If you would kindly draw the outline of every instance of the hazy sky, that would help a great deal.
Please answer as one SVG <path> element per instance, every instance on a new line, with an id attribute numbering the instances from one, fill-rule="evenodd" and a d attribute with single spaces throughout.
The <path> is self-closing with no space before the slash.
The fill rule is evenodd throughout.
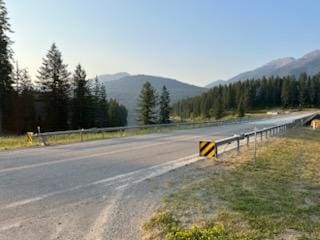
<path id="1" fill-rule="evenodd" d="M 243 71 L 257 67 L 272 59 L 287 56 L 299 57 L 309 51 L 320 47 L 320 19 L 319 15 L 320 1 L 315 0 L 129 0 L 5 0 L 7 5 L 12 26 L 15 55 L 21 65 L 28 68 L 34 77 L 51 43 L 55 41 L 71 71 L 77 63 L 81 63 L 87 71 L 89 77 L 101 74 L 125 71 L 134 74 L 140 73 L 172 77 L 182 81 L 200 85 L 219 79 L 227 79 Z"/>

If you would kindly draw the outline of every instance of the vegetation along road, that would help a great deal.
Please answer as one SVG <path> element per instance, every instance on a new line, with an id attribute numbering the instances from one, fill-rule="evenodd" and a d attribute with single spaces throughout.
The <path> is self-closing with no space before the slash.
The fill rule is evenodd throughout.
<path id="1" fill-rule="evenodd" d="M 149 218 L 163 193 L 171 189 L 170 184 L 166 186 L 165 174 L 173 170 L 199 160 L 197 156 L 199 140 L 219 139 L 238 133 L 252 130 L 255 126 L 261 128 L 291 121 L 307 114 L 302 112 L 275 117 L 267 120 L 261 120 L 244 123 L 204 128 L 183 130 L 166 133 L 144 135 L 64 145 L 0 152 L 0 239 L 19 240 L 26 239 L 30 240 L 51 239 L 85 239 L 89 240 L 108 239 L 141 239 L 140 225 Z"/>

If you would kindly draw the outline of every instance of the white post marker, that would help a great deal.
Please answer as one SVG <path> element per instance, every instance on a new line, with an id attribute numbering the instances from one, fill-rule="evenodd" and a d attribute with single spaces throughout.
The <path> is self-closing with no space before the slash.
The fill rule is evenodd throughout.
<path id="1" fill-rule="evenodd" d="M 257 127 L 255 127 L 254 130 L 254 146 L 253 159 L 254 165 L 256 162 L 256 151 L 257 137 Z"/>

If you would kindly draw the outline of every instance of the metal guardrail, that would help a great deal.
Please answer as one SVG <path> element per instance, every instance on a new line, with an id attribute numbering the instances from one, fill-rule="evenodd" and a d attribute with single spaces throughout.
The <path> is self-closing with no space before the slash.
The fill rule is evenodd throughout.
<path id="1" fill-rule="evenodd" d="M 225 120 L 211 121 L 189 122 L 162 124 L 143 125 L 133 126 L 116 127 L 98 128 L 83 129 L 75 130 L 61 131 L 49 132 L 45 132 L 41 133 L 39 128 L 37 133 L 32 136 L 38 137 L 42 141 L 44 145 L 48 145 L 48 138 L 54 136 L 64 135 L 79 134 L 79 140 L 84 141 L 83 135 L 87 133 L 97 133 L 114 132 L 118 132 L 130 130 L 141 129 L 153 129 L 171 127 L 188 126 L 192 126 L 194 127 L 199 125 L 203 125 L 204 127 L 211 126 L 228 125 L 238 123 L 244 123 L 257 120 L 264 120 L 272 118 L 270 117 L 257 117 L 253 118 L 246 118 Z M 310 117 L 310 116 L 304 118 L 304 121 Z M 232 136 L 228 141 L 232 140 Z"/>
<path id="2" fill-rule="evenodd" d="M 41 133 L 39 127 L 37 133 L 32 136 L 39 137 L 44 145 L 48 145 L 48 137 L 63 135 L 79 134 L 80 141 L 83 141 L 83 135 L 87 133 L 95 133 L 114 132 L 118 132 L 130 130 L 141 129 L 153 129 L 171 127 L 188 126 L 192 126 L 194 127 L 198 125 L 208 126 L 212 126 L 227 125 L 238 123 L 245 123 L 251 121 L 257 120 L 261 120 L 270 119 L 265 117 L 261 118 L 257 117 L 258 118 L 248 118 L 238 119 L 224 120 L 212 121 L 190 122 L 162 124 L 143 125 L 133 126 L 116 127 L 98 128 L 83 129 L 75 130 L 61 131 L 49 132 L 45 132 Z"/>
<path id="3" fill-rule="evenodd" d="M 250 137 L 255 137 L 255 138 L 259 135 L 260 135 L 261 143 L 265 135 L 265 139 L 266 138 L 270 137 L 286 132 L 288 128 L 291 128 L 297 126 L 301 126 L 303 125 L 311 119 L 318 115 L 318 113 L 316 113 L 293 121 L 288 123 L 261 129 L 257 129 L 256 131 L 253 131 L 241 134 L 237 134 L 231 137 L 229 137 L 219 140 L 215 142 L 215 157 L 217 158 L 219 153 L 218 151 L 219 147 L 228 144 L 235 142 L 237 143 L 237 151 L 240 151 L 240 141 L 246 139 L 246 144 L 249 145 L 250 141 Z"/>
<path id="4" fill-rule="evenodd" d="M 266 138 L 274 136 L 278 134 L 286 132 L 288 128 L 292 126 L 292 122 L 288 124 L 284 124 L 271 127 L 267 128 L 259 129 L 257 131 L 253 131 L 241 134 L 234 135 L 234 136 L 222 139 L 215 142 L 215 152 L 216 150 L 215 156 L 218 157 L 219 151 L 218 153 L 219 146 L 221 146 L 235 142 L 237 143 L 237 150 L 240 151 L 240 144 L 241 140 L 246 140 L 247 145 L 249 145 L 250 141 L 250 137 L 255 137 L 259 135 L 262 142 L 263 136 L 267 137 Z"/>

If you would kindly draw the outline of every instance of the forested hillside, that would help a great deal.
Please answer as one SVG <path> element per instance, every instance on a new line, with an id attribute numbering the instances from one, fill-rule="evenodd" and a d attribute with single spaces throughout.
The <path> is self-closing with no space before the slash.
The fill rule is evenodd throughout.
<path id="1" fill-rule="evenodd" d="M 36 131 L 38 125 L 45 131 L 52 131 L 95 127 L 122 126 L 127 124 L 127 112 L 126 108 L 113 99 L 107 99 L 105 86 L 100 84 L 98 80 L 88 81 L 85 69 L 79 64 L 72 74 L 69 70 L 68 65 L 64 63 L 61 53 L 55 44 L 52 44 L 39 69 L 36 81 L 32 80 L 26 68 L 21 68 L 14 57 L 14 53 L 12 49 L 12 42 L 9 36 L 12 31 L 8 15 L 4 1 L 0 0 L 0 132 L 21 134 L 27 131 Z"/>
<path id="2" fill-rule="evenodd" d="M 137 111 L 138 107 L 138 97 L 141 90 L 144 84 L 147 82 L 149 82 L 159 94 L 162 90 L 162 86 L 166 86 L 171 96 L 172 104 L 182 99 L 199 95 L 206 91 L 206 89 L 189 84 L 178 81 L 174 79 L 159 77 L 148 75 L 132 75 L 121 78 L 117 80 L 109 81 L 102 81 L 106 87 L 108 92 L 108 96 L 116 99 L 123 105 L 128 109 L 128 125 L 136 125 L 138 117 Z"/>
<path id="3" fill-rule="evenodd" d="M 290 108 L 305 107 L 320 107 L 320 73 L 313 76 L 309 76 L 305 73 L 303 73 L 297 78 L 293 76 L 279 77 L 273 77 L 240 81 L 226 85 L 217 86 L 211 89 L 207 92 L 199 96 L 182 100 L 173 105 L 172 111 L 172 115 L 180 117 L 184 119 L 200 117 L 203 118 L 221 118 L 225 112 L 230 111 L 236 112 L 247 111 L 255 109 L 262 109 L 276 107 Z"/>

